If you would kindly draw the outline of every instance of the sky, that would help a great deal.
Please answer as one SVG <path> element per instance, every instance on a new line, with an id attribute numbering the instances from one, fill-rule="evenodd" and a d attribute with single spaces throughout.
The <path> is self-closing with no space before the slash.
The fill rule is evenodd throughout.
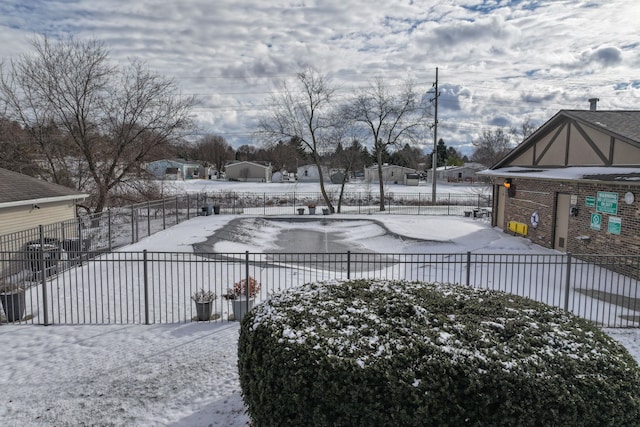
<path id="1" fill-rule="evenodd" d="M 233 146 L 258 143 L 252 138 L 258 116 L 269 104 L 269 98 L 282 84 L 309 66 L 328 76 L 341 100 L 381 77 L 392 89 L 409 77 L 422 93 L 432 92 L 438 67 L 438 137 L 467 155 L 473 149 L 471 144 L 483 131 L 520 125 L 526 118 L 540 126 L 560 109 L 589 109 L 589 98 L 598 97 L 598 110 L 637 109 L 640 87 L 637 71 L 640 65 L 637 25 L 640 5 L 636 0 L 595 1 L 531 0 L 446 0 L 365 1 L 361 0 L 180 0 L 104 0 L 3 0 L 0 4 L 0 58 L 6 60 L 31 51 L 30 40 L 41 34 L 53 39 L 69 36 L 103 41 L 110 50 L 110 59 L 119 64 L 135 59 L 144 61 L 151 69 L 176 80 L 184 94 L 197 95 L 201 102 L 193 111 L 199 134 L 223 135 Z M 425 134 L 423 148 L 430 152 L 433 146 L 433 134 Z"/>
<path id="2" fill-rule="evenodd" d="M 248 422 L 241 396 L 236 364 L 239 327 L 237 322 L 193 322 L 149 325 L 84 325 L 22 326 L 0 325 L 0 347 L 2 351 L 3 368 L 0 372 L 0 417 L 6 425 L 38 426 L 43 425 L 117 425 L 193 427 L 207 426 L 246 427 Z M 461 217 L 429 217 L 413 215 L 386 215 L 363 215 L 360 219 L 364 221 L 374 218 L 396 233 L 421 238 L 454 242 L 458 251 L 546 254 L 552 251 L 492 228 L 487 222 Z M 190 252 L 191 244 L 201 242 L 213 231 L 222 227 L 235 216 L 228 215 L 193 218 L 123 249 L 127 251 L 165 251 Z M 636 361 L 640 362 L 640 329 L 604 329 L 608 334 L 627 348 Z M 388 248 L 384 241 L 380 241 L 378 252 L 386 252 Z M 456 231 L 443 236 L 443 228 Z M 258 231 L 255 236 L 259 241 L 264 236 Z"/>

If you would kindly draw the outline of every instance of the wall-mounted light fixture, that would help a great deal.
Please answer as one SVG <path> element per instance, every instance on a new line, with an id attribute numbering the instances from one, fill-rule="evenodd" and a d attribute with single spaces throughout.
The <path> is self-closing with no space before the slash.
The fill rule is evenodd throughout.
<path id="1" fill-rule="evenodd" d="M 506 178 L 503 184 L 506 189 L 507 189 L 507 193 L 509 197 L 515 197 L 516 193 L 516 189 L 514 184 L 511 178 Z"/>

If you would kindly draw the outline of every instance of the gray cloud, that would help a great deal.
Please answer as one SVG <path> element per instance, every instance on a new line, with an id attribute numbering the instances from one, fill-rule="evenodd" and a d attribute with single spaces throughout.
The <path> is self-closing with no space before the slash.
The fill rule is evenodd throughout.
<path id="1" fill-rule="evenodd" d="M 638 50 L 635 17 L 640 16 L 640 4 L 635 0 L 618 0 L 616 7 L 593 2 L 588 8 L 555 1 L 485 2 L 481 8 L 473 0 L 430 1 L 426 0 L 375 2 L 358 0 L 289 1 L 235 0 L 103 0 L 45 1 L 3 0 L 0 4 L 0 61 L 29 51 L 29 39 L 40 33 L 54 38 L 66 34 L 100 39 L 109 46 L 114 63 L 135 58 L 144 61 L 153 69 L 175 79 L 185 93 L 199 95 L 202 101 L 195 111 L 203 132 L 220 133 L 236 146 L 249 141 L 257 115 L 267 107 L 269 97 L 280 83 L 310 65 L 333 76 L 340 99 L 378 76 L 392 84 L 410 76 L 426 93 L 434 82 L 435 66 L 440 69 L 440 137 L 463 148 L 487 126 L 516 126 L 525 115 L 542 123 L 562 108 L 589 108 L 584 96 L 587 91 L 599 97 L 601 108 L 638 108 L 638 88 L 613 82 L 637 82 Z"/>

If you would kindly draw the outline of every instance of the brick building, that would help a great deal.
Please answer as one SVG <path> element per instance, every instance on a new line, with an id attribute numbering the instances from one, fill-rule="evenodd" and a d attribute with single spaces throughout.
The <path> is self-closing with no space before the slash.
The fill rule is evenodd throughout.
<path id="1" fill-rule="evenodd" d="M 562 110 L 496 164 L 480 174 L 490 177 L 493 184 L 494 199 L 492 224 L 508 232 L 516 228 L 534 243 L 563 252 L 581 254 L 640 255 L 640 111 L 596 111 L 593 103 L 591 110 Z"/>

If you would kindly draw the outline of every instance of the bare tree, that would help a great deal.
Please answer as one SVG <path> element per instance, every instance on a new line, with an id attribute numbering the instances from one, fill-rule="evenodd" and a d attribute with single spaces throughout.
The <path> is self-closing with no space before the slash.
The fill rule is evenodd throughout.
<path id="1" fill-rule="evenodd" d="M 370 157 L 367 150 L 356 138 L 352 138 L 347 148 L 343 148 L 341 143 L 338 144 L 332 158 L 332 166 L 339 170 L 341 173 L 340 190 L 337 209 L 338 213 L 340 213 L 344 194 L 345 186 L 349 179 L 353 171 L 365 168 Z"/>
<path id="2" fill-rule="evenodd" d="M 525 118 L 521 124 L 519 128 L 514 127 L 509 130 L 511 134 L 519 143 L 523 141 L 531 135 L 539 127 L 536 123 L 532 121 L 528 118 Z"/>
<path id="3" fill-rule="evenodd" d="M 511 140 L 511 134 L 502 129 L 490 130 L 485 129 L 480 138 L 472 142 L 475 148 L 475 150 L 472 155 L 472 160 L 489 167 L 495 164 L 511 150 L 513 146 Z"/>
<path id="4" fill-rule="evenodd" d="M 235 152 L 225 139 L 224 137 L 216 135 L 205 135 L 197 144 L 194 148 L 192 154 L 194 158 L 212 165 L 216 168 L 218 180 L 220 177 L 223 169 L 227 162 L 234 159 Z"/>
<path id="5" fill-rule="evenodd" d="M 353 100 L 345 109 L 345 115 L 355 123 L 363 127 L 373 141 L 373 153 L 377 153 L 377 160 L 380 195 L 380 212 L 385 210 L 384 194 L 383 163 L 382 155 L 390 147 L 400 148 L 403 143 L 414 143 L 424 137 L 424 129 L 429 111 L 429 106 L 427 100 L 416 92 L 411 81 L 405 82 L 401 91 L 393 93 L 387 88 L 381 80 L 377 79 L 366 89 L 356 94 Z"/>
<path id="6" fill-rule="evenodd" d="M 255 161 L 256 159 L 258 150 L 255 146 L 247 144 L 243 144 L 236 150 L 235 159 L 241 161 Z"/>
<path id="7" fill-rule="evenodd" d="M 12 117 L 28 130 L 47 160 L 51 176 L 58 177 L 58 171 L 69 173 L 77 189 L 92 193 L 89 210 L 100 213 L 107 205 L 110 195 L 148 156 L 157 147 L 169 143 L 191 126 L 189 115 L 196 98 L 180 96 L 174 82 L 150 71 L 142 64 L 133 62 L 121 68 L 108 64 L 108 52 L 103 44 L 95 40 L 81 41 L 70 38 L 54 43 L 46 38 L 33 40 L 34 53 L 23 55 L 0 70 L 0 95 L 8 107 Z"/>
<path id="8" fill-rule="evenodd" d="M 290 89 L 284 82 L 281 93 L 272 97 L 271 108 L 260 118 L 257 136 L 269 144 L 274 144 L 283 139 L 287 140 L 294 139 L 300 142 L 318 169 L 321 193 L 327 207 L 333 212 L 333 205 L 325 189 L 323 173 L 321 165 L 321 156 L 330 144 L 331 127 L 333 126 L 331 112 L 333 97 L 335 90 L 328 82 L 326 77 L 321 75 L 313 69 L 309 69 L 297 74 L 297 83 L 294 90 Z"/>

